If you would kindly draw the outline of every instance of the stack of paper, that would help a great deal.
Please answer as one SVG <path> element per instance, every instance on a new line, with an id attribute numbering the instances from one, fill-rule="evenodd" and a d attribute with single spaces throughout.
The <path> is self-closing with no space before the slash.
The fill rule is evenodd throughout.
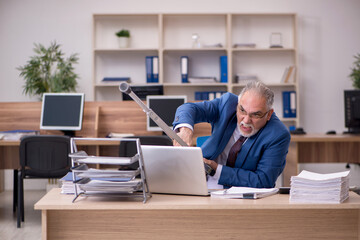
<path id="1" fill-rule="evenodd" d="M 39 135 L 39 131 L 33 130 L 11 130 L 9 131 L 1 131 L 0 134 L 0 139 L 9 140 L 20 140 L 22 137 L 32 135 Z"/>
<path id="2" fill-rule="evenodd" d="M 76 167 L 73 171 L 79 174 L 75 174 L 76 180 L 80 184 L 76 184 L 78 192 L 82 192 L 81 184 L 87 183 L 90 186 L 102 186 L 107 184 L 107 186 L 113 187 L 120 183 L 120 185 L 127 185 L 125 186 L 132 185 L 137 186 L 138 184 L 134 179 L 136 175 L 140 174 L 140 169 L 134 170 L 135 171 L 129 170 L 125 171 L 113 170 L 107 170 L 93 169 L 91 168 L 86 171 L 76 170 Z M 73 176 L 72 172 L 68 172 L 64 177 L 60 179 L 61 187 L 61 193 L 66 194 L 75 194 L 75 185 L 73 181 Z M 132 183 L 131 180 L 134 180 Z"/>
<path id="3" fill-rule="evenodd" d="M 61 193 L 64 194 L 74 194 L 75 192 L 75 188 L 74 190 L 75 184 L 73 182 L 73 177 L 71 172 L 68 172 L 64 177 L 60 179 L 61 187 Z M 78 187 L 78 191 L 80 190 Z"/>
<path id="4" fill-rule="evenodd" d="M 211 192 L 211 197 L 216 198 L 235 198 L 254 199 L 261 198 L 275 194 L 278 192 L 278 188 L 259 188 L 239 187 L 231 187 L 231 188 L 224 190 L 217 191 Z"/>
<path id="5" fill-rule="evenodd" d="M 349 171 L 327 174 L 320 174 L 307 171 L 303 170 L 298 176 L 291 177 L 290 202 L 295 203 L 340 203 L 346 200 L 349 196 Z"/>

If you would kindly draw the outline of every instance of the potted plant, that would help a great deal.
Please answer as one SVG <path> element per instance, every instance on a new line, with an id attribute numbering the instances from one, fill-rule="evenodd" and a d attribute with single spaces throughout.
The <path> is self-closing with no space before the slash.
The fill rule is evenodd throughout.
<path id="1" fill-rule="evenodd" d="M 360 54 L 358 54 L 353 57 L 357 60 L 354 63 L 354 67 L 350 70 L 352 71 L 350 75 L 349 76 L 353 82 L 353 87 L 357 89 L 360 89 Z"/>
<path id="2" fill-rule="evenodd" d="M 115 33 L 118 38 L 119 46 L 121 48 L 125 48 L 129 47 L 130 39 L 130 31 L 126 29 L 121 29 L 121 30 Z"/>
<path id="3" fill-rule="evenodd" d="M 37 55 L 31 57 L 27 64 L 17 68 L 20 72 L 20 76 L 24 77 L 25 83 L 23 93 L 30 95 L 40 95 L 41 98 L 44 92 L 74 92 L 76 89 L 78 75 L 74 73 L 73 64 L 76 64 L 78 60 L 77 54 L 72 54 L 69 58 L 65 59 L 63 58 L 63 54 L 60 49 L 60 45 L 55 42 L 52 42 L 49 48 L 45 48 L 42 44 L 34 44 L 35 46 L 34 51 Z"/>

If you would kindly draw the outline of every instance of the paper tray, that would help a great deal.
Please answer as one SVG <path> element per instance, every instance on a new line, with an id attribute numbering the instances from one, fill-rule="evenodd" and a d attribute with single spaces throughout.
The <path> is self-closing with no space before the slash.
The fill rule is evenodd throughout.
<path id="1" fill-rule="evenodd" d="M 142 181 L 139 179 L 132 180 L 127 182 L 118 182 L 104 181 L 96 180 L 84 179 L 78 182 L 78 184 L 80 189 L 86 192 L 94 192 L 123 193 L 130 193 L 138 190 L 141 189 L 142 185 Z"/>
<path id="2" fill-rule="evenodd" d="M 75 168 L 72 169 L 72 173 L 73 171 L 78 177 L 83 178 L 127 178 L 132 179 L 136 177 L 136 176 L 140 174 L 140 169 L 134 170 L 110 170 L 89 168 L 85 165 L 80 165 Z"/>
<path id="3" fill-rule="evenodd" d="M 139 155 L 137 154 L 132 157 L 117 157 L 97 156 L 88 156 L 84 151 L 80 151 L 75 153 L 69 154 L 69 157 L 73 158 L 74 162 L 88 164 L 98 164 L 119 165 L 128 165 L 138 161 L 139 159 Z"/>

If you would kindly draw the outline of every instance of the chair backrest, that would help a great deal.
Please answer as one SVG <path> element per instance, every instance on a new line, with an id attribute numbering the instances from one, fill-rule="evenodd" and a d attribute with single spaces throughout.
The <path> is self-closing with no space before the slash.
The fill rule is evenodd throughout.
<path id="1" fill-rule="evenodd" d="M 26 136 L 21 139 L 20 148 L 20 161 L 21 171 L 24 176 L 36 177 L 45 178 L 59 178 L 64 176 L 69 170 L 71 165 L 71 161 L 69 157 L 70 149 L 70 137 L 66 136 L 38 135 L 40 136 Z"/>
<path id="2" fill-rule="evenodd" d="M 201 137 L 197 137 L 196 141 L 196 145 L 197 147 L 201 147 L 203 144 L 210 136 L 199 136 Z"/>
<path id="3" fill-rule="evenodd" d="M 139 138 L 140 140 L 141 145 L 156 145 L 169 146 L 173 146 L 172 140 L 167 136 L 161 135 L 163 136 L 140 136 L 126 137 L 129 138 Z M 119 156 L 122 157 L 129 157 L 133 156 L 137 153 L 136 144 L 135 142 L 122 142 L 120 143 L 119 152 Z"/>

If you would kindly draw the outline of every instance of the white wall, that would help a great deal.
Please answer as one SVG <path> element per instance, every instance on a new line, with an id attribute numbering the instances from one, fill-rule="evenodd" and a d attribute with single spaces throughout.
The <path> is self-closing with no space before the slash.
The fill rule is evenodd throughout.
<path id="1" fill-rule="evenodd" d="M 301 125 L 308 132 L 325 132 L 331 129 L 341 132 L 345 130 L 344 123 L 343 90 L 352 88 L 349 78 L 350 68 L 354 60 L 353 55 L 360 52 L 360 29 L 358 25 L 360 21 L 360 0 L 354 0 L 227 0 L 223 1 L 213 0 L 184 0 L 180 1 L 168 0 L 105 0 L 101 1 L 91 0 L 0 0 L 0 101 L 36 101 L 36 98 L 31 98 L 22 94 L 23 79 L 19 78 L 19 71 L 15 68 L 25 64 L 29 57 L 33 55 L 33 43 L 41 43 L 46 45 L 55 40 L 62 45 L 62 49 L 68 57 L 70 53 L 79 53 L 80 60 L 75 70 L 80 76 L 78 92 L 86 92 L 87 100 L 93 100 L 92 91 L 92 13 L 152 13 L 193 12 L 197 13 L 206 12 L 216 13 L 273 12 L 294 12 L 298 14 L 299 25 L 298 32 L 300 96 Z M 360 185 L 359 167 L 353 165 L 353 184 Z M 334 170 L 323 165 L 316 165 L 321 171 Z M 344 170 L 344 164 L 340 164 L 335 170 Z M 311 170 L 314 166 L 308 164 L 304 167 Z"/>

